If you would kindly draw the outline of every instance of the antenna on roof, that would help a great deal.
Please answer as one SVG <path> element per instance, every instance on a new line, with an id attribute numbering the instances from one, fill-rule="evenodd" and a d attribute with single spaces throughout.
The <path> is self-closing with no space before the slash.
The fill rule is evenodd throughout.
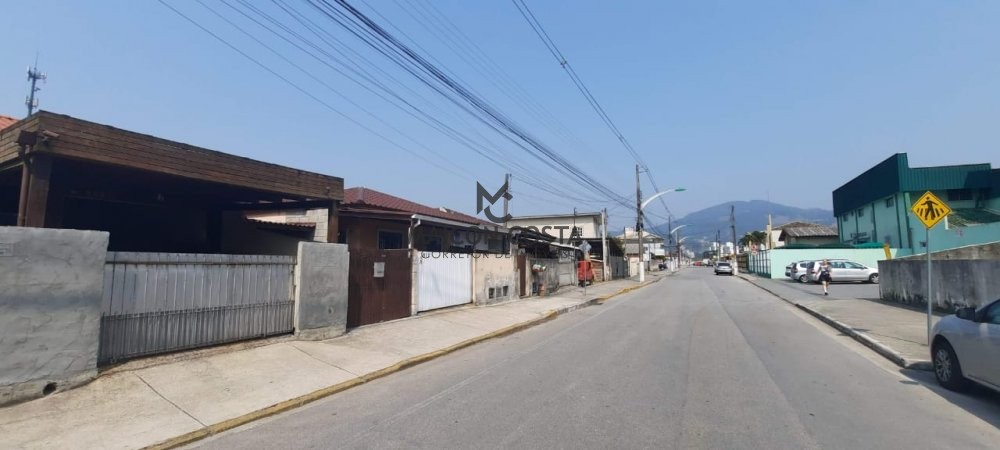
<path id="1" fill-rule="evenodd" d="M 35 93 L 42 88 L 36 87 L 37 80 L 45 81 L 47 79 L 47 75 L 39 71 L 37 67 L 37 53 L 36 55 L 36 60 L 33 67 L 28 67 L 27 71 L 28 79 L 31 83 L 30 91 L 25 103 L 28 109 L 28 116 L 32 115 L 35 109 L 38 105 L 38 101 L 35 97 Z"/>

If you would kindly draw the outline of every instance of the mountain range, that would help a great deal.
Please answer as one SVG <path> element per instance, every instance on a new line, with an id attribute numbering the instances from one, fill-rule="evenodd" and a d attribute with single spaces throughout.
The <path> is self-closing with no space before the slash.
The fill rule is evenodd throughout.
<path id="1" fill-rule="evenodd" d="M 831 210 L 798 208 L 760 200 L 751 201 L 731 201 L 700 210 L 673 221 L 670 225 L 676 228 L 681 225 L 686 225 L 678 231 L 680 237 L 689 236 L 683 243 L 687 248 L 698 251 L 716 240 L 717 234 L 723 243 L 733 241 L 730 225 L 730 213 L 732 209 L 735 220 L 737 240 L 749 231 L 766 230 L 769 213 L 772 225 L 776 227 L 794 221 L 800 221 L 832 226 L 837 223 Z M 667 222 L 655 225 L 647 224 L 646 229 L 665 237 L 669 231 Z"/>

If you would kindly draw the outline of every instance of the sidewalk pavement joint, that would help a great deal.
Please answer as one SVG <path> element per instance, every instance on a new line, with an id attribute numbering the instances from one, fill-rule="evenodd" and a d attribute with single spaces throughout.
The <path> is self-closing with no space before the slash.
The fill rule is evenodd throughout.
<path id="1" fill-rule="evenodd" d="M 307 404 L 346 390 L 437 358 L 484 341 L 505 336 L 550 321 L 560 315 L 597 304 L 601 304 L 613 298 L 652 284 L 674 273 L 669 273 L 646 281 L 641 284 L 624 288 L 612 294 L 592 298 L 583 302 L 546 312 L 540 317 L 516 324 L 476 337 L 466 340 L 445 348 L 408 358 L 388 367 L 291 399 L 227 420 L 213 424 L 144 448 L 151 450 L 163 450 L 177 448 L 260 419 L 292 410 Z"/>
<path id="2" fill-rule="evenodd" d="M 739 274 L 740 278 L 780 299 L 793 305 L 857 341 L 889 360 L 901 368 L 926 371 L 933 371 L 933 363 L 928 360 L 907 359 L 900 353 L 863 332 L 857 331 L 852 327 L 837 320 L 812 308 L 788 298 L 754 281 L 751 275 Z"/>

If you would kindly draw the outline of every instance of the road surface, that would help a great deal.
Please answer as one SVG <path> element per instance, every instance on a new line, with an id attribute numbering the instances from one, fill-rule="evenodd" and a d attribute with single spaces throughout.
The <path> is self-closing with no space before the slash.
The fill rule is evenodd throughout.
<path id="1" fill-rule="evenodd" d="M 937 388 L 930 373 L 902 370 L 775 297 L 737 277 L 713 276 L 711 269 L 690 268 L 655 284 L 507 337 L 489 341 L 341 393 L 296 410 L 244 426 L 194 444 L 193 448 L 251 449 L 272 448 L 734 448 L 746 449 L 861 448 L 996 448 L 1000 440 L 1000 396 L 978 390 L 970 394 L 956 394 Z"/>

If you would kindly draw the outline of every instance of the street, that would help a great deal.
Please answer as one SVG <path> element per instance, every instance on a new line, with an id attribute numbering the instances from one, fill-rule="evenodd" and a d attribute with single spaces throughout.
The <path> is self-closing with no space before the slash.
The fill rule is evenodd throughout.
<path id="1" fill-rule="evenodd" d="M 714 276 L 710 268 L 688 268 L 655 284 L 506 337 L 488 341 L 285 413 L 194 443 L 191 448 L 255 449 L 260 448 L 563 448 L 995 448 L 1000 439 L 1000 396 L 979 390 L 963 395 L 939 389 L 931 373 L 902 370 L 846 337 L 738 277 Z"/>

